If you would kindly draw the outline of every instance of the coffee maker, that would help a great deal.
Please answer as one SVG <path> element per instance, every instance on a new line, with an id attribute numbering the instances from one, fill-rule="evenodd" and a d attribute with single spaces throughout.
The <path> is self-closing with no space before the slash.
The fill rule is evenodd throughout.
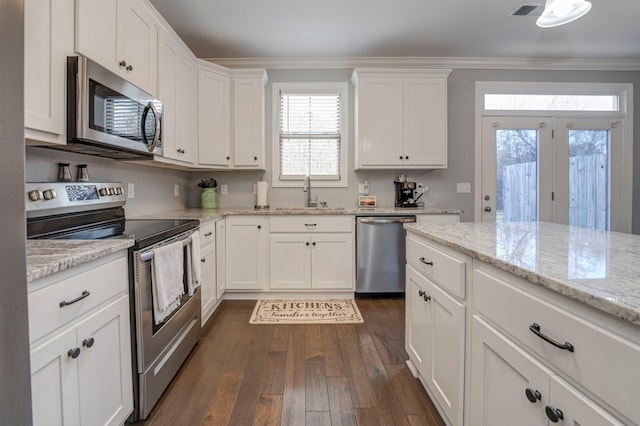
<path id="1" fill-rule="evenodd" d="M 406 208 L 414 208 L 418 207 L 415 201 L 414 196 L 416 189 L 416 182 L 410 182 L 406 181 L 406 177 L 404 175 L 400 175 L 394 180 L 395 190 L 395 207 Z"/>

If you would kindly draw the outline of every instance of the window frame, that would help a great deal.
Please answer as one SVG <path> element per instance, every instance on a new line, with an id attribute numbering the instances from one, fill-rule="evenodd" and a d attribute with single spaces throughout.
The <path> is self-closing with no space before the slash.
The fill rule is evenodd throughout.
<path id="1" fill-rule="evenodd" d="M 340 163 L 339 178 L 322 179 L 315 176 L 311 177 L 313 187 L 327 187 L 331 188 L 342 187 L 348 187 L 348 154 L 349 150 L 348 129 L 349 87 L 347 82 L 315 82 L 293 83 L 274 83 L 272 85 L 272 136 L 271 140 L 272 150 L 272 187 L 303 187 L 304 177 L 280 179 L 280 95 L 281 91 L 288 93 L 298 93 L 302 94 L 315 93 L 339 94 L 341 99 L 340 110 Z"/>

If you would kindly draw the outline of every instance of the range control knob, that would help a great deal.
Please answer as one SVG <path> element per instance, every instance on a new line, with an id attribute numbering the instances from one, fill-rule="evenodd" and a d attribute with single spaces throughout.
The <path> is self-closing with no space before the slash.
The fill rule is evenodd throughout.
<path id="1" fill-rule="evenodd" d="M 121 195 L 124 194 L 124 190 L 123 187 L 116 187 L 116 191 L 117 195 Z"/>
<path id="2" fill-rule="evenodd" d="M 57 196 L 57 195 L 54 189 L 48 189 L 43 191 L 43 196 L 45 200 L 51 200 L 56 198 Z"/>
<path id="3" fill-rule="evenodd" d="M 99 189 L 99 195 L 102 196 L 106 196 L 108 195 L 108 191 L 107 188 L 103 188 Z"/>
<path id="4" fill-rule="evenodd" d="M 115 189 L 114 187 L 110 187 L 109 189 L 108 187 L 108 194 L 111 195 L 115 195 Z"/>
<path id="5" fill-rule="evenodd" d="M 37 201 L 41 199 L 42 193 L 38 190 L 31 190 L 33 191 L 29 191 L 28 194 L 29 199 L 33 201 Z"/>

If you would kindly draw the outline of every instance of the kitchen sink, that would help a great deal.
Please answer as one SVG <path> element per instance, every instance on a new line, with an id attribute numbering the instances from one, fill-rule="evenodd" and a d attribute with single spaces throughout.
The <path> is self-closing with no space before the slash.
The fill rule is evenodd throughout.
<path id="1" fill-rule="evenodd" d="M 336 211 L 343 211 L 346 209 L 343 207 L 278 207 L 274 209 L 277 211 L 291 210 L 289 211 L 323 211 L 327 212 Z"/>

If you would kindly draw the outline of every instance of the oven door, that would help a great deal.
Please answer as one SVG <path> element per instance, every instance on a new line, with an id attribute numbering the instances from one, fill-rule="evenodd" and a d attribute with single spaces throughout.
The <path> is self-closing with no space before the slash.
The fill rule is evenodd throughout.
<path id="1" fill-rule="evenodd" d="M 180 305 L 167 317 L 160 323 L 156 325 L 153 316 L 153 301 L 152 260 L 144 260 L 154 248 L 164 244 L 176 241 L 188 241 L 193 231 L 188 231 L 168 240 L 161 242 L 149 247 L 133 252 L 132 260 L 133 264 L 133 302 L 135 321 L 135 327 L 138 373 L 144 374 L 162 357 L 167 355 L 167 351 L 187 332 L 193 327 L 193 318 L 200 318 L 201 301 L 200 290 L 199 287 L 191 297 L 186 294 L 186 267 L 188 243 L 184 248 L 185 252 L 183 257 L 185 274 L 183 280 L 185 287 L 185 295 L 181 297 Z M 199 331 L 199 324 L 196 325 Z"/>

